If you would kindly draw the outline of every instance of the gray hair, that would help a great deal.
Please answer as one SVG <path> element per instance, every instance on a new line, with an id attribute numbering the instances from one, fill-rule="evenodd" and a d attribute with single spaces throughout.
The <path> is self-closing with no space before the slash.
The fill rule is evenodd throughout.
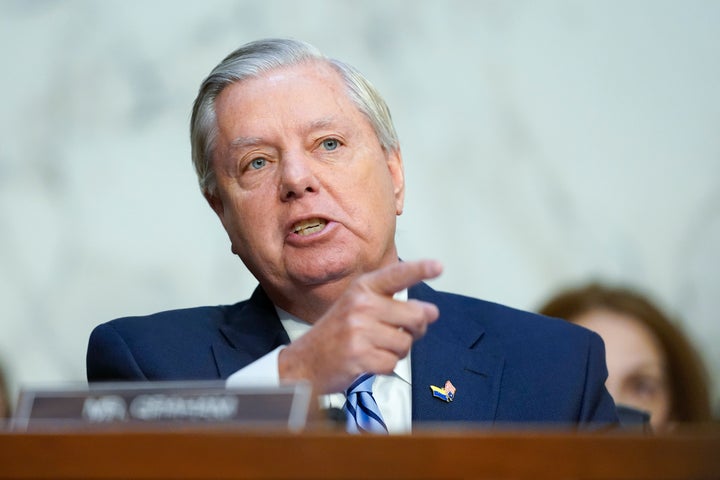
<path id="1" fill-rule="evenodd" d="M 374 86 L 355 68 L 341 61 L 327 57 L 313 46 L 305 42 L 288 39 L 265 39 L 246 44 L 233 52 L 214 68 L 208 77 L 202 83 L 194 103 L 190 127 L 192 158 L 201 190 L 205 194 L 214 194 L 217 185 L 211 163 L 218 130 L 215 106 L 215 100 L 226 87 L 249 78 L 257 77 L 277 68 L 313 61 L 325 62 L 337 71 L 346 85 L 349 98 L 369 120 L 383 149 L 391 151 L 399 149 L 399 143 L 388 107 Z"/>

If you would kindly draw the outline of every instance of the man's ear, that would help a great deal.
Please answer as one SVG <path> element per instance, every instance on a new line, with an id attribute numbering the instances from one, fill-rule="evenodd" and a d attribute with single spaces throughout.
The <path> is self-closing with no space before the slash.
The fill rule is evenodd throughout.
<path id="1" fill-rule="evenodd" d="M 210 206 L 216 214 L 222 223 L 223 227 L 225 227 L 224 206 L 221 198 L 206 191 L 203 195 Z M 232 253 L 237 255 L 238 253 L 235 248 L 234 244 L 232 244 L 232 238 L 231 241 L 231 249 Z"/>
<path id="2" fill-rule="evenodd" d="M 220 197 L 207 191 L 203 193 L 206 200 L 215 213 L 217 214 L 221 221 L 223 220 L 224 206 Z"/>
<path id="3" fill-rule="evenodd" d="M 391 150 L 387 153 L 387 163 L 394 189 L 396 215 L 401 215 L 403 211 L 404 203 L 405 184 L 404 177 L 404 170 L 402 156 L 399 146 L 398 148 Z"/>

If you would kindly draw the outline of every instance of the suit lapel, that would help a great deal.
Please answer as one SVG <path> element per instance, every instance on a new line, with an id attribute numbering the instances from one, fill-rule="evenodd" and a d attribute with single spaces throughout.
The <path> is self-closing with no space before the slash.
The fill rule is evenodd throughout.
<path id="1" fill-rule="evenodd" d="M 261 288 L 257 287 L 250 299 L 246 302 L 230 307 L 224 322 L 219 328 L 225 341 L 220 340 L 215 342 L 211 347 L 221 379 L 226 378 L 233 373 L 251 363 L 281 345 L 289 343 L 289 339 L 279 319 L 272 303 Z"/>
<path id="2" fill-rule="evenodd" d="M 460 308 L 457 301 L 451 302 L 423 283 L 410 289 L 409 297 L 434 303 L 440 308 L 440 318 L 428 330 L 427 334 L 412 347 L 412 421 L 431 422 L 441 421 L 474 422 L 490 422 L 494 420 L 499 396 L 504 358 L 484 336 L 484 329 L 477 320 L 480 316 L 478 312 Z M 433 397 L 430 385 L 442 387 L 448 379 L 456 388 L 454 400 L 449 402 Z"/>
<path id="3" fill-rule="evenodd" d="M 412 351 L 412 418 L 414 422 L 456 421 L 490 422 L 494 420 L 499 395 L 504 358 L 484 336 L 484 330 L 477 320 L 482 317 L 482 312 L 462 309 L 455 300 L 451 300 L 422 283 L 410 289 L 409 297 L 434 303 L 439 307 L 441 315 L 438 321 L 430 326 L 426 335 L 414 344 Z M 223 338 L 211 346 L 220 377 L 224 379 L 281 345 L 289 343 L 289 339 L 272 304 L 259 286 L 248 301 L 229 307 L 223 323 L 219 328 Z M 443 387 L 446 380 L 450 380 L 457 389 L 454 402 L 448 403 L 432 396 L 430 385 Z"/>

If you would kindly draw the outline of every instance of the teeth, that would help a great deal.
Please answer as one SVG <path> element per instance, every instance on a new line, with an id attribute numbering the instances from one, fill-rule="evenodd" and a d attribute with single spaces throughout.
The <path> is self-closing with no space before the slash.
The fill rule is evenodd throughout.
<path id="1" fill-rule="evenodd" d="M 326 226 L 326 221 L 318 218 L 313 218 L 315 219 L 310 219 L 299 222 L 293 226 L 293 230 L 295 234 L 302 235 L 309 235 L 320 231 Z"/>

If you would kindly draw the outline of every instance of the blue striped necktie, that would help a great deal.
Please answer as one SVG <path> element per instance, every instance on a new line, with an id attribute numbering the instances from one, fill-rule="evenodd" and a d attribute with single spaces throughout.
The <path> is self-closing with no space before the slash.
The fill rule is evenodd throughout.
<path id="1" fill-rule="evenodd" d="M 372 394 L 372 386 L 375 379 L 374 374 L 366 373 L 357 378 L 346 391 L 347 400 L 343 409 L 347 417 L 347 431 L 351 433 L 380 433 L 387 434 L 388 431 L 376 402 Z"/>

